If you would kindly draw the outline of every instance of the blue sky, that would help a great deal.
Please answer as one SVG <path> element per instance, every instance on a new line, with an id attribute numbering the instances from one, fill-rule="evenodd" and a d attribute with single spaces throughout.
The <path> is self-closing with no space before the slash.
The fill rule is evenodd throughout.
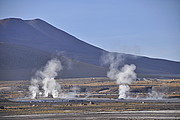
<path id="1" fill-rule="evenodd" d="M 13 17 L 25 19 L 33 19 L 38 18 L 42 19 L 58 28 L 63 30 L 86 42 L 102 48 L 109 51 L 116 52 L 121 52 L 152 57 L 155 58 L 164 58 L 166 59 L 180 61 L 180 0 L 51 0 L 0 0 L 0 19 L 8 18 Z"/>

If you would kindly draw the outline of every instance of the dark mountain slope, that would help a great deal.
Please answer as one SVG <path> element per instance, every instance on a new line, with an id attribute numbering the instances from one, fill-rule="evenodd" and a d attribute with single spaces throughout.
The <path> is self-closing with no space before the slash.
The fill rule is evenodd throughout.
<path id="1" fill-rule="evenodd" d="M 137 68 L 136 72 L 142 74 L 140 73 L 147 74 L 180 74 L 180 62 L 171 61 L 162 59 L 158 59 L 145 57 L 141 56 L 137 56 L 126 54 L 122 54 L 123 57 L 124 55 L 125 61 L 124 59 L 124 64 L 134 64 L 138 67 Z"/>
<path id="2" fill-rule="evenodd" d="M 106 69 L 99 67 L 80 62 L 71 60 L 62 56 L 58 56 L 52 55 L 51 54 L 40 50 L 25 46 L 13 44 L 5 43 L 0 43 L 0 56 L 1 54 L 0 61 L 0 80 L 20 80 L 18 79 L 25 80 L 29 79 L 28 80 L 34 75 L 36 71 L 45 65 L 47 61 L 55 57 L 61 60 L 62 64 L 63 64 L 64 68 L 62 72 L 60 72 L 59 78 L 74 77 L 96 77 L 105 76 L 106 74 Z"/>

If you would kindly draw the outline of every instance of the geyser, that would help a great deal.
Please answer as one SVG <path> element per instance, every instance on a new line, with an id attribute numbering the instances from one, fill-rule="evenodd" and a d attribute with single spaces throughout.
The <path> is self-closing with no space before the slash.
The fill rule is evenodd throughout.
<path id="1" fill-rule="evenodd" d="M 113 80 L 116 80 L 116 83 L 119 84 L 119 96 L 118 98 L 120 99 L 128 97 L 126 95 L 126 94 L 129 90 L 130 89 L 129 84 L 133 83 L 131 82 L 135 80 L 136 80 L 137 75 L 136 74 L 135 72 L 134 72 L 136 68 L 137 67 L 133 64 L 130 65 L 126 64 L 119 70 L 120 65 L 121 65 L 123 60 L 124 60 L 123 56 L 119 54 L 108 53 L 108 54 L 103 55 L 102 59 L 105 64 L 109 64 L 109 71 L 107 73 L 107 77 L 108 77 Z"/>
<path id="2" fill-rule="evenodd" d="M 41 70 L 37 71 L 35 77 L 32 78 L 31 82 L 31 86 L 29 86 L 29 90 L 31 93 L 31 98 L 33 99 L 37 97 L 38 96 L 46 97 L 51 96 L 54 98 L 56 98 L 60 96 L 61 96 L 61 88 L 60 84 L 57 83 L 55 79 L 55 77 L 59 74 L 57 73 L 63 69 L 61 62 L 57 59 L 55 58 L 53 59 L 48 61 L 44 68 Z M 42 87 L 42 90 L 39 89 Z"/>

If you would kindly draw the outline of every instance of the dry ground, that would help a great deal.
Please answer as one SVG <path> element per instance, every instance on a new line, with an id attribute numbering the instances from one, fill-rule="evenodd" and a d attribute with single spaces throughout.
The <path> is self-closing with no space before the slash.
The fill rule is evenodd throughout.
<path id="1" fill-rule="evenodd" d="M 115 81 L 111 80 L 107 78 L 75 78 L 73 79 L 58 79 L 57 81 L 60 85 L 61 83 L 62 88 L 64 91 L 68 91 L 74 86 L 78 87 L 79 89 L 79 95 L 84 94 L 85 96 L 88 92 L 89 95 L 93 95 L 93 97 L 104 97 L 117 98 L 118 94 L 118 86 Z M 164 79 L 160 80 L 152 79 L 149 80 L 147 79 L 143 81 L 137 81 L 133 82 L 130 86 L 130 97 L 132 94 L 134 98 L 135 97 L 145 95 L 149 92 L 148 89 L 150 88 L 157 92 L 162 93 L 164 93 L 166 97 L 179 97 L 180 95 L 180 79 Z M 28 96 L 29 94 L 28 88 L 30 84 L 30 80 L 23 80 L 21 81 L 0 81 L 0 98 L 15 98 Z M 100 96 L 95 96 L 97 94 Z"/>

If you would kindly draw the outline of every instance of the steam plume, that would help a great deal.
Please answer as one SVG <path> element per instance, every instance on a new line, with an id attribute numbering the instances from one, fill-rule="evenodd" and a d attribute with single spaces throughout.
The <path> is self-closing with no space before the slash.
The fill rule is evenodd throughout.
<path id="1" fill-rule="evenodd" d="M 61 97 L 65 98 L 69 98 L 67 99 L 71 98 L 75 98 L 77 94 L 77 92 L 78 92 L 80 88 L 76 86 L 75 86 L 69 90 L 71 91 L 65 94 L 63 94 L 65 95 Z"/>
<path id="2" fill-rule="evenodd" d="M 33 99 L 39 95 L 39 96 L 43 95 L 44 97 L 48 97 L 48 95 L 52 95 L 54 97 L 52 98 L 57 98 L 59 95 L 61 91 L 61 86 L 56 82 L 54 78 L 57 76 L 59 71 L 63 69 L 63 68 L 60 61 L 57 59 L 53 59 L 49 61 L 48 61 L 44 68 L 41 70 L 36 72 L 36 76 L 31 80 L 31 87 L 30 85 L 29 89 L 32 95 L 31 98 L 33 98 Z M 43 92 L 40 92 L 39 88 L 41 87 L 39 86 L 42 86 Z"/>
<path id="3" fill-rule="evenodd" d="M 119 71 L 120 64 L 121 65 L 124 60 L 124 57 L 122 55 L 118 54 L 109 53 L 107 54 L 102 57 L 105 64 L 109 64 L 109 71 L 107 73 L 107 77 L 109 77 L 111 79 L 116 80 L 116 83 L 119 84 L 119 99 L 124 98 L 126 98 L 126 93 L 129 91 L 130 87 L 129 89 L 129 84 L 136 79 L 136 73 L 134 72 L 136 68 L 137 67 L 133 64 L 129 65 L 125 64 Z"/>
<path id="4" fill-rule="evenodd" d="M 148 92 L 149 98 L 154 99 L 161 99 L 166 97 L 166 93 L 168 92 L 168 87 L 164 86 L 162 86 L 158 88 L 152 87 L 152 89 L 149 93 Z"/>

